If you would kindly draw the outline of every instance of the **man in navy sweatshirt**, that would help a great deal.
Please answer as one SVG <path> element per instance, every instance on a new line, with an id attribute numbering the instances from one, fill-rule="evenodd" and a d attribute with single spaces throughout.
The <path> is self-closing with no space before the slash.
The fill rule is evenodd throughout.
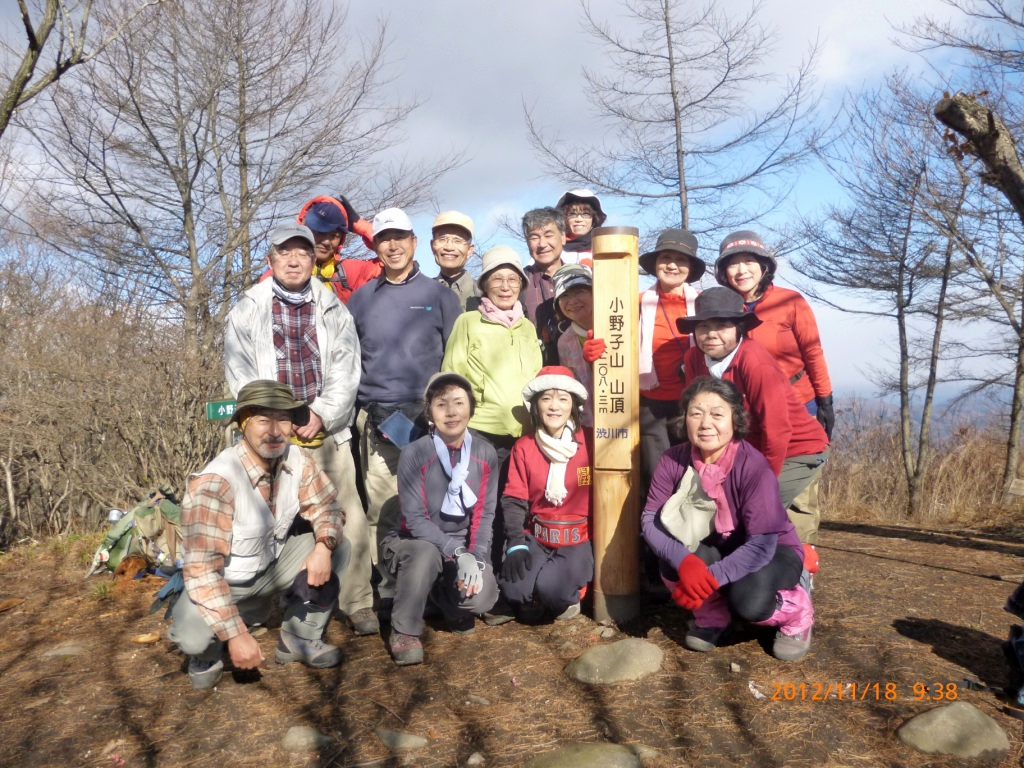
<path id="1" fill-rule="evenodd" d="M 367 500 L 367 514 L 375 564 L 381 539 L 395 526 L 399 515 L 397 477 L 400 448 L 426 431 L 421 396 L 431 376 L 441 369 L 445 345 L 461 307 L 457 294 L 422 274 L 414 258 L 417 241 L 410 218 L 398 207 L 379 212 L 373 219 L 373 244 L 385 272 L 356 291 L 346 305 L 354 320 L 361 347 L 361 375 L 356 401 L 358 411 L 356 422 Z M 383 615 L 389 610 L 394 588 L 393 578 L 380 567 L 383 579 L 378 588 Z"/>

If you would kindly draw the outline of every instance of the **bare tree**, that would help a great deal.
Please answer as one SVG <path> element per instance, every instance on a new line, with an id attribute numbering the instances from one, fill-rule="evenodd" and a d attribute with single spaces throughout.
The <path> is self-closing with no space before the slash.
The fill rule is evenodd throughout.
<path id="1" fill-rule="evenodd" d="M 956 237 L 935 221 L 939 209 L 941 222 L 959 222 L 970 185 L 949 168 L 943 155 L 942 133 L 928 117 L 926 100 L 909 88 L 903 75 L 892 75 L 883 89 L 863 95 L 847 109 L 847 120 L 835 145 L 821 156 L 837 183 L 845 190 L 850 203 L 827 207 L 823 220 L 803 221 L 802 236 L 807 245 L 793 258 L 793 266 L 810 281 L 803 289 L 811 295 L 846 312 L 892 318 L 898 338 L 896 366 L 880 360 L 873 377 L 884 393 L 897 393 L 900 399 L 900 433 L 908 515 L 916 516 L 922 511 L 923 485 L 930 462 L 930 437 L 935 391 L 939 379 L 944 325 L 969 309 L 964 298 L 953 289 L 964 268 Z M 920 411 L 915 407 L 914 392 L 920 395 Z M 835 299 L 835 289 L 851 300 Z"/>
<path id="2" fill-rule="evenodd" d="M 1024 222 L 1024 169 L 1015 145 L 1024 113 L 1024 96 L 1018 78 L 1024 66 L 1018 39 L 1024 30 L 1024 7 L 1019 0 L 944 0 L 946 5 L 960 12 L 963 17 L 947 23 L 925 15 L 904 30 L 908 35 L 907 47 L 917 50 L 964 54 L 959 61 L 968 68 L 969 80 L 949 88 L 959 92 L 946 96 L 936 103 L 933 115 L 948 128 L 948 156 L 960 173 L 978 180 L 983 186 L 998 193 L 1004 201 L 991 200 L 988 210 L 980 209 L 977 215 L 985 217 L 985 237 L 964 235 L 956 225 L 948 228 L 955 234 L 972 270 L 987 288 L 1007 336 L 1003 354 L 1015 362 L 1009 384 L 1012 390 L 1006 462 L 1003 475 L 1002 503 L 1008 502 L 1020 454 L 1021 431 L 1024 426 L 1024 267 L 1020 254 L 1021 226 Z M 1010 220 L 1004 213 L 1007 202 L 1015 215 Z"/>
<path id="3" fill-rule="evenodd" d="M 17 0 L 24 40 L 18 43 L 8 39 L 0 44 L 0 52 L 5 60 L 0 76 L 0 137 L 5 133 L 16 110 L 37 96 L 73 68 L 87 62 L 101 51 L 142 11 L 163 1 L 153 0 L 126 7 L 127 15 L 113 20 L 114 24 L 95 40 L 89 41 L 94 0 L 69 3 L 64 0 L 44 0 L 41 5 L 30 7 L 25 0 Z"/>
<path id="4" fill-rule="evenodd" d="M 755 2 L 747 13 L 733 19 L 710 1 L 700 9 L 679 0 L 623 0 L 629 20 L 623 24 L 597 19 L 586 2 L 581 2 L 584 30 L 608 53 L 610 72 L 585 70 L 583 80 L 599 121 L 610 129 L 610 138 L 599 146 L 581 146 L 576 135 L 563 136 L 546 128 L 535 109 L 526 109 L 531 142 L 553 173 L 566 182 L 628 199 L 639 209 L 659 211 L 665 224 L 681 225 L 699 231 L 750 223 L 785 199 L 785 182 L 820 138 L 812 118 L 818 102 L 811 75 L 817 46 L 781 87 L 768 61 L 774 51 L 775 33 L 759 21 L 760 5 Z"/>
<path id="5" fill-rule="evenodd" d="M 35 232 L 66 258 L 76 260 L 110 292 L 144 300 L 184 324 L 187 354 L 212 361 L 222 319 L 239 291 L 249 283 L 263 256 L 261 241 L 274 221 L 294 215 L 301 200 L 316 192 L 344 188 L 354 202 L 378 202 L 378 195 L 420 197 L 456 161 L 443 157 L 427 166 L 387 165 L 386 157 L 404 139 L 399 127 L 417 104 L 382 97 L 387 31 L 383 24 L 361 44 L 352 41 L 343 16 L 322 0 L 166 0 L 159 8 L 112 43 L 84 74 L 52 90 L 53 109 L 30 129 L 49 161 L 47 184 L 38 184 L 38 222 L 63 221 L 59 230 L 39 225 Z"/>

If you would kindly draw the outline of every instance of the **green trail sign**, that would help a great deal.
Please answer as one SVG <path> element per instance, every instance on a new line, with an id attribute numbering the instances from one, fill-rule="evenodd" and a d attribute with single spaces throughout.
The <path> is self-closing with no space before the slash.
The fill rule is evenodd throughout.
<path id="1" fill-rule="evenodd" d="M 217 421 L 230 418 L 234 413 L 236 400 L 222 400 L 220 401 L 212 401 L 206 403 L 206 416 L 208 421 Z"/>

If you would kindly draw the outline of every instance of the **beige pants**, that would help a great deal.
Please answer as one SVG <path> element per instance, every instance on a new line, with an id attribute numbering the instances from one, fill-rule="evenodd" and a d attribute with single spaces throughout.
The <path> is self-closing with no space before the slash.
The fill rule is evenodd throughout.
<path id="1" fill-rule="evenodd" d="M 345 515 L 343 535 L 351 543 L 351 554 L 344 572 L 338 574 L 340 581 L 339 610 L 346 615 L 350 615 L 363 608 L 372 608 L 373 598 L 371 583 L 371 553 L 375 548 L 371 546 L 370 531 L 356 484 L 355 464 L 350 443 L 346 441 L 339 444 L 332 436 L 328 436 L 323 445 L 310 451 L 319 468 L 326 474 L 336 489 L 338 501 Z"/>
<path id="2" fill-rule="evenodd" d="M 787 511 L 788 517 L 795 527 L 801 542 L 807 544 L 817 544 L 818 530 L 820 522 L 819 489 L 821 472 L 819 468 L 818 473 L 811 482 L 795 497 Z"/>
<path id="3" fill-rule="evenodd" d="M 361 409 L 357 415 L 356 426 L 360 441 L 359 445 L 367 504 L 366 516 L 372 548 L 371 556 L 382 578 L 377 590 L 381 598 L 394 598 L 395 579 L 380 562 L 380 546 L 389 533 L 399 524 L 400 514 L 397 479 L 400 449 L 377 435 L 375 430 L 367 425 L 368 413 Z"/>

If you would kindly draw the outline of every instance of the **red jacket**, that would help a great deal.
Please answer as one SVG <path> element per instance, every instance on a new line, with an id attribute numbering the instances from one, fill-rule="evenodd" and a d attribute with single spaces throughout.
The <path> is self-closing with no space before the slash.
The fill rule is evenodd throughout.
<path id="1" fill-rule="evenodd" d="M 722 377 L 736 385 L 743 396 L 745 405 L 750 415 L 750 430 L 746 440 L 763 453 L 776 475 L 780 474 L 784 459 L 793 457 L 820 453 L 829 446 L 828 438 L 818 421 L 810 415 L 776 362 L 763 346 L 747 337 L 741 343 L 738 351 Z M 687 386 L 699 376 L 710 376 L 704 353 L 696 346 L 688 350 L 685 357 L 685 373 Z"/>
<path id="2" fill-rule="evenodd" d="M 762 321 L 761 325 L 749 332 L 749 337 L 763 346 L 776 361 L 784 374 L 790 380 L 799 373 L 804 372 L 793 385 L 802 403 L 832 394 L 832 386 L 822 348 L 818 329 L 812 309 L 802 295 L 796 291 L 769 285 L 761 298 L 753 305 L 747 304 Z"/>
<path id="3" fill-rule="evenodd" d="M 354 291 L 366 283 L 380 276 L 383 271 L 383 264 L 377 256 L 371 259 L 341 259 L 341 252 L 346 239 L 343 235 L 334 258 L 335 262 L 335 272 L 329 279 L 318 274 L 319 279 L 328 287 L 332 289 L 342 303 L 346 303 Z M 357 221 L 349 223 L 350 230 L 359 235 L 368 249 L 373 250 L 372 225 L 360 217 Z M 345 208 L 337 199 L 327 196 L 317 196 L 305 203 L 297 216 L 298 223 L 304 224 L 306 214 L 312 205 L 319 202 L 330 202 L 339 208 L 347 219 Z M 269 278 L 272 271 L 268 268 L 259 278 L 260 283 Z"/>

